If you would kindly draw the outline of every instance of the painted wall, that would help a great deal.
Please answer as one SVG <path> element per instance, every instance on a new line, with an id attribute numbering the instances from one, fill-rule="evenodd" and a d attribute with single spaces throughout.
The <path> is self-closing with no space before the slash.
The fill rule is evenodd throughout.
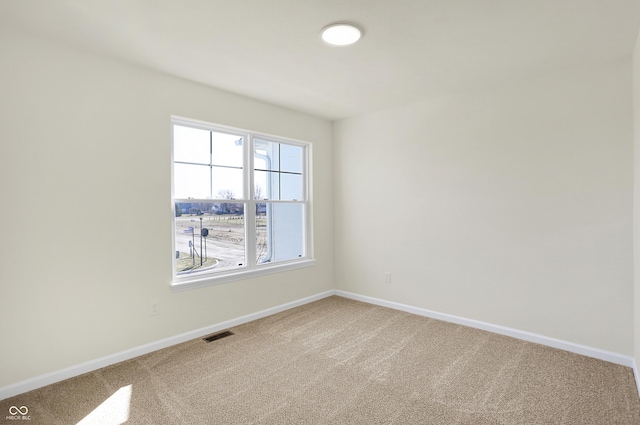
<path id="1" fill-rule="evenodd" d="M 0 387 L 152 342 L 333 289 L 332 126 L 330 122 L 104 58 L 0 28 L 0 172 L 2 200 L 0 227 Z M 170 181 L 170 118 L 171 114 L 313 142 L 315 254 L 317 266 L 270 276 L 177 293 L 170 289 L 172 255 Z M 151 317 L 149 313 L 150 300 L 159 300 L 160 315 Z"/>
<path id="2" fill-rule="evenodd" d="M 334 124 L 336 267 L 338 289 L 522 330 L 625 355 L 633 354 L 632 159 L 631 63 L 627 60 L 589 69 L 567 70 L 542 78 L 451 97 L 442 98 L 339 121 Z M 391 272 L 391 284 L 384 284 L 384 272 Z"/>
<path id="3" fill-rule="evenodd" d="M 634 191 L 633 195 L 634 205 L 634 225 L 633 230 L 634 256 L 634 281 L 635 321 L 634 325 L 635 357 L 636 366 L 640 365 L 640 35 L 639 33 L 633 56 L 633 113 L 634 135 Z M 640 384 L 640 376 L 636 376 L 636 382 Z"/>

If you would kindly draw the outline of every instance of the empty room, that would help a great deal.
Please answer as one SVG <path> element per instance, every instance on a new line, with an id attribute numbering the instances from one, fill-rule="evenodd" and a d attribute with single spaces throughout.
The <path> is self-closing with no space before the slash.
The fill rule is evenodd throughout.
<path id="1" fill-rule="evenodd" d="M 0 424 L 640 424 L 640 202 L 640 0 L 492 0 L 246 0 L 242 1 L 0 0 L 0 172 L 3 199 L 0 248 Z"/>

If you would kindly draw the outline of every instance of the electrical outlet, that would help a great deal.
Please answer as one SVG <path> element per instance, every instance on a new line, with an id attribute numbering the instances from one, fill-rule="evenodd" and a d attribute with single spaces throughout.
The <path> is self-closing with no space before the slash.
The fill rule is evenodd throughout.
<path id="1" fill-rule="evenodd" d="M 385 272 L 384 277 L 384 281 L 386 284 L 390 284 L 391 282 L 391 273 L 389 272 Z"/>
<path id="2" fill-rule="evenodd" d="M 157 301 L 151 301 L 150 306 L 150 314 L 151 316 L 158 315 L 159 313 L 159 302 Z"/>

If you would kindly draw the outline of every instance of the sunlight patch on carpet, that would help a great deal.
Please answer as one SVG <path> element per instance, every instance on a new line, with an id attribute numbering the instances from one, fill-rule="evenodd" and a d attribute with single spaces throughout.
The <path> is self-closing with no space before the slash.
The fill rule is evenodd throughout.
<path id="1" fill-rule="evenodd" d="M 126 422 L 129 418 L 131 396 L 132 394 L 132 384 L 119 389 L 79 422 L 76 425 L 120 425 Z"/>

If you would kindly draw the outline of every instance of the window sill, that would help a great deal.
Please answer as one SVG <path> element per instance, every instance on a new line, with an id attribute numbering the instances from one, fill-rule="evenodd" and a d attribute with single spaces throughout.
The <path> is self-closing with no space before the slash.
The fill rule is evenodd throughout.
<path id="1" fill-rule="evenodd" d="M 315 265 L 315 259 L 305 259 L 292 262 L 286 262 L 270 265 L 266 265 L 248 270 L 224 272 L 217 274 L 201 274 L 193 276 L 182 277 L 173 281 L 171 286 L 173 291 L 177 292 L 215 285 L 266 275 L 276 273 L 302 268 L 309 267 Z"/>

